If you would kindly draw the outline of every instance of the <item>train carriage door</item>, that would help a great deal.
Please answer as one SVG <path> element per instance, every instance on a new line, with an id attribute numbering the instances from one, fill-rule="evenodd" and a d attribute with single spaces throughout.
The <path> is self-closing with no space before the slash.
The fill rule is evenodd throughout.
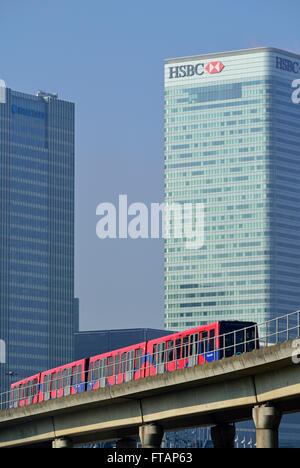
<path id="1" fill-rule="evenodd" d="M 48 374 L 44 376 L 43 389 L 43 400 L 47 401 L 50 399 L 51 381 L 51 374 Z"/>
<path id="2" fill-rule="evenodd" d="M 212 362 L 215 358 L 215 330 L 213 329 L 212 328 L 209 332 L 209 337 L 208 348 L 206 358 L 207 362 Z"/>
<path id="3" fill-rule="evenodd" d="M 167 342 L 167 369 L 168 371 L 172 371 L 176 369 L 176 363 L 174 360 L 174 340 L 171 340 Z"/>
<path id="4" fill-rule="evenodd" d="M 166 346 L 166 342 L 162 342 L 157 344 L 157 373 L 160 374 L 164 373 L 165 371 L 165 364 Z"/>
<path id="5" fill-rule="evenodd" d="M 19 384 L 18 386 L 13 388 L 11 392 L 11 400 L 9 403 L 9 408 L 18 408 L 19 402 L 20 389 Z"/>
<path id="6" fill-rule="evenodd" d="M 140 348 L 137 350 L 136 357 L 135 375 L 135 379 L 141 378 L 144 377 L 144 369 L 142 369 L 142 360 L 143 350 L 144 349 Z"/>
<path id="7" fill-rule="evenodd" d="M 107 359 L 101 359 L 100 362 L 100 375 L 99 386 L 100 388 L 104 388 L 106 384 L 107 370 Z"/>
<path id="8" fill-rule="evenodd" d="M 135 352 L 135 351 L 136 350 L 132 350 L 132 351 L 127 352 L 127 365 L 125 379 L 126 382 L 130 381 L 133 379 L 134 371 Z"/>
<path id="9" fill-rule="evenodd" d="M 176 369 L 178 369 L 180 368 L 180 364 L 179 364 L 181 357 L 181 351 L 182 347 L 181 338 L 177 338 L 175 342 L 175 359 Z"/>
<path id="10" fill-rule="evenodd" d="M 199 361 L 199 333 L 194 334 L 190 335 L 190 348 L 188 365 L 189 367 L 193 366 L 198 365 Z"/>
<path id="11" fill-rule="evenodd" d="M 24 400 L 26 393 L 26 384 L 24 383 L 20 385 L 20 398 L 19 405 L 22 406 L 24 405 Z"/>
<path id="12" fill-rule="evenodd" d="M 27 386 L 28 386 L 27 395 L 27 405 L 31 405 L 33 400 L 34 390 L 34 380 L 30 381 L 28 381 Z"/>
<path id="13" fill-rule="evenodd" d="M 70 367 L 68 368 L 63 370 L 62 375 L 62 384 L 63 394 L 66 396 L 70 395 L 71 391 L 71 382 L 72 368 Z"/>
<path id="14" fill-rule="evenodd" d="M 187 359 L 189 355 L 189 336 L 185 336 L 183 337 L 182 352 L 182 359 L 184 359 L 184 367 L 189 364 Z"/>
<path id="15" fill-rule="evenodd" d="M 120 366 L 120 356 L 119 354 L 115 356 L 115 373 L 114 371 L 115 377 L 115 382 L 116 384 L 119 383 Z"/>
<path id="16" fill-rule="evenodd" d="M 62 371 L 58 371 L 56 377 L 56 395 L 57 397 L 61 397 L 62 396 L 61 391 L 61 381 Z"/>
<path id="17" fill-rule="evenodd" d="M 121 381 L 122 383 L 125 379 L 126 367 L 126 353 L 123 353 L 121 356 Z"/>
<path id="18" fill-rule="evenodd" d="M 114 376 L 114 357 L 112 356 L 111 355 L 108 359 L 108 380 L 110 386 L 113 382 L 114 384 L 114 379 L 112 379 Z"/>
<path id="19" fill-rule="evenodd" d="M 84 383 L 82 379 L 82 373 L 83 367 L 82 369 L 82 364 L 79 364 L 77 368 L 77 392 L 80 393 L 84 391 Z"/>
<path id="20" fill-rule="evenodd" d="M 98 386 L 100 379 L 100 360 L 96 360 L 93 364 L 93 362 L 90 362 L 90 366 L 89 381 L 90 385 L 89 388 L 98 388 Z"/>
<path id="21" fill-rule="evenodd" d="M 200 352 L 200 353 L 203 357 L 205 363 L 206 357 L 206 356 L 208 348 L 208 333 L 207 331 L 203 331 L 201 335 Z"/>

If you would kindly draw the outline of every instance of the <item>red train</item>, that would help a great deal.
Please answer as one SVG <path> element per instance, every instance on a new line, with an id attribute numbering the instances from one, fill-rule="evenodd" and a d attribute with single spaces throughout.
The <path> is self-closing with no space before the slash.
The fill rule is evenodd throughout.
<path id="1" fill-rule="evenodd" d="M 117 384 L 197 365 L 250 351 L 259 348 L 258 331 L 255 322 L 221 321 L 176 333 L 146 342 L 141 343 L 93 357 L 84 359 L 49 370 L 40 373 L 12 384 L 10 392 L 9 408 L 34 404 L 68 395 L 96 389 Z"/>

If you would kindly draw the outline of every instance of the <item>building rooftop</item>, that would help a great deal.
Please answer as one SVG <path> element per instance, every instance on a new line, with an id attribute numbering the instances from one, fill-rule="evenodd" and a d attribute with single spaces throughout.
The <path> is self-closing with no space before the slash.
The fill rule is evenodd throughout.
<path id="1" fill-rule="evenodd" d="M 260 48 L 255 48 L 240 50 L 224 52 L 213 53 L 209 54 L 203 54 L 199 55 L 174 58 L 164 59 L 168 63 L 189 61 L 194 60 L 206 58 L 210 58 L 222 56 L 231 56 L 238 55 L 255 53 L 260 52 L 274 52 L 287 55 L 300 59 L 300 55 L 293 52 L 291 52 L 280 49 L 269 47 L 258 47 Z"/>

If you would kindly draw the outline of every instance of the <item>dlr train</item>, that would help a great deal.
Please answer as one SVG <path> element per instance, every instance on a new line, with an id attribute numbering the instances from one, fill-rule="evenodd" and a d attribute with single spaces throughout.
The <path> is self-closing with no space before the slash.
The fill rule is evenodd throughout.
<path id="1" fill-rule="evenodd" d="M 14 383 L 11 386 L 8 407 L 13 408 L 25 406 L 65 396 L 123 383 L 159 374 L 202 364 L 250 351 L 259 348 L 258 330 L 256 322 L 220 321 L 152 340 L 84 359 L 42 372 Z"/>

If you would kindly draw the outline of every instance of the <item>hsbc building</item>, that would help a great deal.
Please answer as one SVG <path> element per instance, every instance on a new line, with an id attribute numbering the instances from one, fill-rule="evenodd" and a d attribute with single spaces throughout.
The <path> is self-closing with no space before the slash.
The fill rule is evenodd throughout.
<path id="1" fill-rule="evenodd" d="M 183 239 L 165 239 L 165 326 L 172 330 L 179 330 L 219 320 L 254 320 L 259 322 L 300 309 L 300 106 L 296 98 L 300 93 L 295 84 L 300 83 L 300 56 L 282 50 L 264 47 L 255 49 L 172 59 L 166 60 L 164 77 L 165 91 L 165 201 L 170 204 L 203 203 L 205 207 L 204 231 L 205 235 L 203 248 L 189 251 Z"/>

